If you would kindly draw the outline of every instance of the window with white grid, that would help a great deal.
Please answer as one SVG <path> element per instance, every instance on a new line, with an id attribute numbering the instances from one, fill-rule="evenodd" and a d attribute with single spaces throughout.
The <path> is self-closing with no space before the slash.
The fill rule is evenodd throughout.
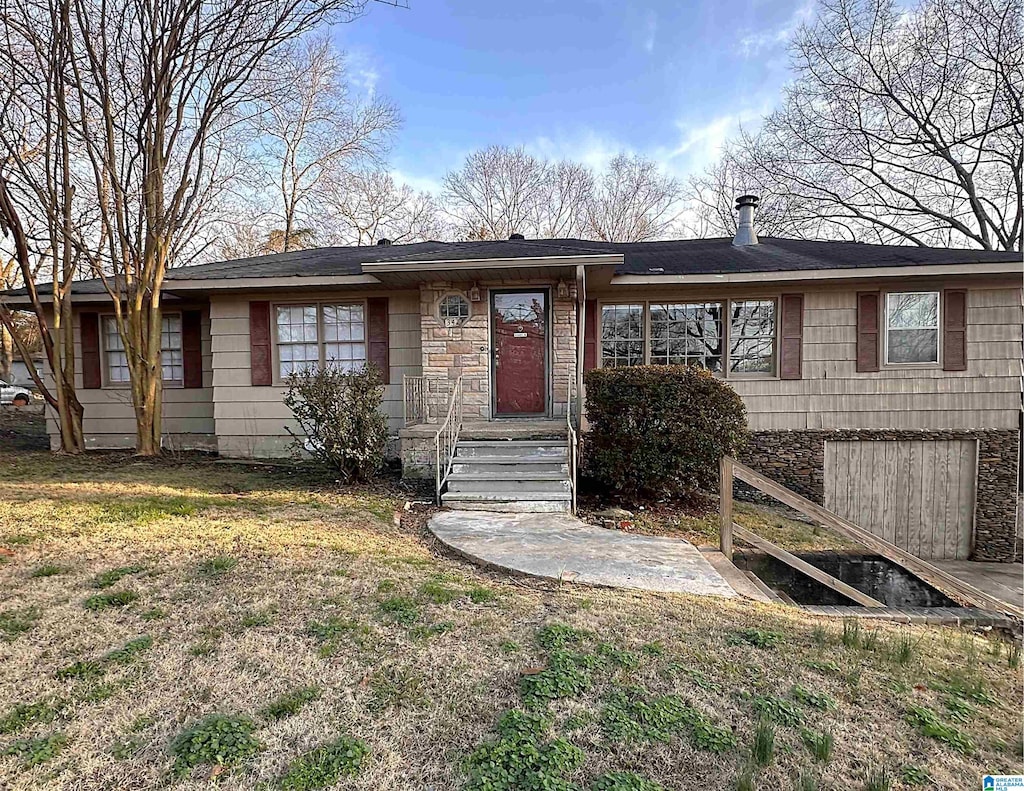
<path id="1" fill-rule="evenodd" d="M 365 366 L 366 356 L 364 307 L 360 303 L 347 305 L 323 305 L 324 359 L 326 365 L 335 367 L 343 371 L 359 371 Z"/>
<path id="2" fill-rule="evenodd" d="M 279 368 L 279 373 L 282 379 L 294 372 L 319 365 L 320 357 L 318 326 L 318 311 L 316 305 L 290 305 L 276 307 L 276 318 Z"/>
<path id="3" fill-rule="evenodd" d="M 180 313 L 162 316 L 161 349 L 163 383 L 182 384 L 184 379 L 184 374 L 182 344 L 182 326 Z"/>
<path id="4" fill-rule="evenodd" d="M 644 304 L 602 306 L 601 328 L 602 348 L 602 366 L 607 367 L 640 365 L 644 364 Z"/>
<path id="5" fill-rule="evenodd" d="M 729 371 L 738 374 L 775 374 L 775 318 L 776 304 L 775 300 L 737 300 L 730 302 L 730 317 L 729 340 L 730 354 Z"/>
<path id="6" fill-rule="evenodd" d="M 103 342 L 106 365 L 107 383 L 112 384 L 126 383 L 130 381 L 127 357 L 122 339 L 118 331 L 115 317 L 106 315 L 103 319 Z"/>
<path id="7" fill-rule="evenodd" d="M 651 337 L 650 364 L 669 365 L 687 364 L 701 366 L 716 372 L 722 371 L 722 348 L 723 338 L 722 325 L 723 305 L 718 302 L 702 303 L 650 304 L 650 333 Z"/>

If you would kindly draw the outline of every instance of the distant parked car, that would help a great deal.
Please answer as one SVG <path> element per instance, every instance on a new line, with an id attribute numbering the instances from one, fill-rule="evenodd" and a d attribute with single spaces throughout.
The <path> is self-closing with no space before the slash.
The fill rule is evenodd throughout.
<path id="1" fill-rule="evenodd" d="M 28 405 L 31 401 L 31 394 L 29 390 L 23 386 L 10 384 L 3 380 L 0 380 L 0 404 L 6 405 L 11 404 L 22 406 Z"/>

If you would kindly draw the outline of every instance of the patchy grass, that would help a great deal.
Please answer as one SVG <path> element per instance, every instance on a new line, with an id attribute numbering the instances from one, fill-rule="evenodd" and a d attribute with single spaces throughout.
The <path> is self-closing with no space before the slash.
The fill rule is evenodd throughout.
<path id="1" fill-rule="evenodd" d="M 774 506 L 748 502 L 734 501 L 734 521 L 768 540 L 790 551 L 841 550 L 863 550 L 860 545 L 824 527 L 805 521 L 800 514 L 782 506 Z M 619 525 L 630 532 L 682 538 L 698 546 L 717 547 L 719 543 L 719 526 L 716 500 L 688 502 L 681 505 L 666 503 L 631 510 L 632 516 Z M 580 517 L 595 524 L 603 524 L 597 515 L 605 504 L 599 498 L 583 497 Z"/>
<path id="2" fill-rule="evenodd" d="M 342 787 L 356 791 L 533 788 L 627 791 L 713 787 L 794 790 L 866 787 L 868 767 L 883 767 L 894 788 L 914 785 L 952 791 L 987 772 L 1020 773 L 1022 716 L 1019 648 L 951 629 L 888 625 L 844 637 L 841 623 L 770 605 L 512 580 L 437 553 L 415 517 L 394 525 L 404 497 L 386 486 L 339 489 L 299 468 L 246 467 L 186 458 L 176 463 L 91 454 L 77 460 L 40 453 L 4 453 L 0 455 L 0 535 L 15 536 L 0 577 L 0 769 L 0 787 L 16 789 L 194 788 L 243 789 Z M 138 599 L 87 611 L 83 601 L 126 593 Z M 773 745 L 766 767 L 754 761 L 770 731 Z M 103 588 L 92 587 L 103 574 L 135 568 Z M 32 574 L 45 566 L 63 569 L 61 574 Z"/>

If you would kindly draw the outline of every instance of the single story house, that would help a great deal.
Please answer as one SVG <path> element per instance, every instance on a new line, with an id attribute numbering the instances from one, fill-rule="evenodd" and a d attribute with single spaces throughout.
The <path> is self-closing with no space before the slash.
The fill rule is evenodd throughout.
<path id="1" fill-rule="evenodd" d="M 1006 561 L 1018 556 L 1017 514 L 1021 428 L 1022 259 L 1019 253 L 757 237 L 752 224 L 756 198 L 739 199 L 740 230 L 735 238 L 623 243 L 568 239 L 525 239 L 517 234 L 506 240 L 314 249 L 178 268 L 167 272 L 164 303 L 165 445 L 215 452 L 225 457 L 274 457 L 288 454 L 290 415 L 282 400 L 287 373 L 312 362 L 352 367 L 371 360 L 385 373 L 385 406 L 407 474 L 433 477 L 440 447 L 447 503 L 494 508 L 518 499 L 563 507 L 567 496 L 565 436 L 578 428 L 584 371 L 601 365 L 700 364 L 722 377 L 744 398 L 753 435 L 743 459 L 781 483 L 925 558 L 967 558 Z M 124 349 L 109 314 L 108 298 L 96 281 L 76 285 L 75 307 L 79 394 L 89 448 L 129 448 L 135 442 Z M 453 419 L 463 428 L 453 448 Z"/>

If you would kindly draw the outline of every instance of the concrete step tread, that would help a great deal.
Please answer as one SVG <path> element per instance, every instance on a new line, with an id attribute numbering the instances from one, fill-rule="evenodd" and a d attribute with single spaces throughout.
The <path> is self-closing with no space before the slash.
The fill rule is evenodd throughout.
<path id="1" fill-rule="evenodd" d="M 498 482 L 511 481 L 529 481 L 533 480 L 554 481 L 569 481 L 568 471 L 557 472 L 545 471 L 524 471 L 520 474 L 513 471 L 475 472 L 454 472 L 449 475 L 448 480 L 465 481 L 494 481 Z"/>
<path id="2" fill-rule="evenodd" d="M 566 463 L 566 456 L 528 454 L 520 456 L 511 455 L 503 456 L 454 456 L 454 463 L 463 464 L 517 464 Z"/>
<path id="3" fill-rule="evenodd" d="M 457 442 L 459 446 L 474 447 L 490 447 L 494 446 L 507 447 L 567 447 L 567 440 L 563 437 L 561 440 L 557 439 L 547 440 L 523 440 L 513 439 L 505 440 L 501 439 L 489 440 L 465 440 L 461 439 Z"/>
<path id="4" fill-rule="evenodd" d="M 501 492 L 497 493 L 479 492 L 447 492 L 442 495 L 442 502 L 453 500 L 508 502 L 532 500 L 549 501 L 566 501 L 571 500 L 571 495 L 568 491 L 562 492 L 517 491 L 515 492 Z"/>

